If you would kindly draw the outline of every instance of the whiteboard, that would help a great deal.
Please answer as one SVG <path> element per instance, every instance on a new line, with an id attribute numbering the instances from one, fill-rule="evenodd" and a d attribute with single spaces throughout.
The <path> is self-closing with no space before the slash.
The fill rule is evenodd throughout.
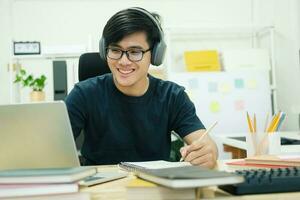
<path id="1" fill-rule="evenodd" d="M 248 111 L 252 119 L 255 112 L 257 120 L 257 131 L 263 131 L 265 124 L 267 112 L 271 115 L 271 93 L 268 70 L 240 70 L 242 71 L 222 72 L 196 72 L 174 73 L 169 74 L 169 80 L 175 82 L 180 85 L 184 86 L 188 95 L 195 105 L 197 114 L 200 119 L 205 126 L 207 128 L 216 121 L 218 121 L 218 125 L 214 128 L 213 132 L 231 135 L 239 135 L 242 133 L 248 132 L 248 125 L 246 119 L 246 112 Z"/>

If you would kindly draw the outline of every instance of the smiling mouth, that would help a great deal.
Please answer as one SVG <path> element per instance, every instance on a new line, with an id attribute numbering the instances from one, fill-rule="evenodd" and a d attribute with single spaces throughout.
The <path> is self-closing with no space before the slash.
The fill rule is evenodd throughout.
<path id="1" fill-rule="evenodd" d="M 134 69 L 128 69 L 124 70 L 124 69 L 117 68 L 117 69 L 121 74 L 126 75 L 130 74 L 136 70 Z"/>

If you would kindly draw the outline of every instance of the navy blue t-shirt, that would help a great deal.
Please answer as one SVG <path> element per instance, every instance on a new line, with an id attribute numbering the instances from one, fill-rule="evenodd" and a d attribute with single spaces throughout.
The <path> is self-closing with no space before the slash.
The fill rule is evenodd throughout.
<path id="1" fill-rule="evenodd" d="M 182 87 L 172 82 L 155 78 L 149 75 L 149 87 L 147 91 L 144 95 L 138 97 L 128 96 L 119 91 L 114 84 L 112 74 L 106 74 L 77 83 L 66 99 L 66 103 L 75 139 L 79 134 L 83 128 L 85 139 L 81 151 L 83 157 L 87 160 L 87 164 L 115 164 L 124 161 L 133 161 L 168 160 L 170 153 L 171 131 L 174 131 L 183 137 L 194 131 L 205 128 L 196 115 L 194 105 L 190 100 Z"/>

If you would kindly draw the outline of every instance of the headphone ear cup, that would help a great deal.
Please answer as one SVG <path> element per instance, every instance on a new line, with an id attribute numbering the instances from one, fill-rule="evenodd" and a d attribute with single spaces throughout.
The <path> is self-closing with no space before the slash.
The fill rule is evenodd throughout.
<path id="1" fill-rule="evenodd" d="M 99 42 L 99 52 L 101 59 L 106 61 L 106 49 L 105 46 L 106 48 L 105 39 L 102 37 Z"/>
<path id="2" fill-rule="evenodd" d="M 159 42 L 155 45 L 154 46 L 151 53 L 152 53 L 151 58 L 151 64 L 157 66 L 161 65 L 164 59 L 165 54 L 166 50 L 166 45 L 164 41 L 163 40 Z"/>

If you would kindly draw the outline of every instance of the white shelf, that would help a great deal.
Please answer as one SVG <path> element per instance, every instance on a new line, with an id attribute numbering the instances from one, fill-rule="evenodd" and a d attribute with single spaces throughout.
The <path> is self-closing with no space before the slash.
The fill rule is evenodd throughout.
<path id="1" fill-rule="evenodd" d="M 31 60 L 48 59 L 53 59 L 70 58 L 79 58 L 81 54 L 42 54 L 38 55 L 16 55 L 12 56 L 12 60 L 14 61 L 21 60 Z"/>
<path id="2" fill-rule="evenodd" d="M 226 26 L 205 26 L 201 27 L 197 26 L 196 28 L 194 27 L 183 26 L 171 27 L 167 27 L 165 28 L 166 32 L 167 35 L 172 38 L 176 38 L 181 39 L 179 38 L 194 37 L 192 38 L 203 37 L 204 35 L 207 37 L 216 37 L 214 36 L 223 37 L 242 37 L 246 36 L 249 37 L 253 37 L 253 34 L 262 34 L 267 32 L 275 27 L 271 26 L 244 26 L 228 25 Z"/>
<path id="3" fill-rule="evenodd" d="M 267 47 L 270 57 L 270 88 L 272 96 L 273 111 L 277 112 L 276 82 L 275 75 L 274 31 L 275 31 L 273 26 L 263 26 L 257 25 L 255 26 L 251 25 L 247 26 L 243 25 L 232 25 L 218 26 L 214 25 L 202 26 L 175 26 L 165 27 L 165 39 L 167 44 L 167 48 L 165 64 L 167 79 L 172 74 L 186 72 L 183 55 L 184 51 L 189 50 L 214 49 L 219 51 L 219 52 L 225 49 L 257 48 L 261 48 L 261 44 L 266 45 L 265 43 L 261 43 L 262 39 L 267 42 L 269 46 Z M 211 49 L 209 45 L 212 45 Z"/>

